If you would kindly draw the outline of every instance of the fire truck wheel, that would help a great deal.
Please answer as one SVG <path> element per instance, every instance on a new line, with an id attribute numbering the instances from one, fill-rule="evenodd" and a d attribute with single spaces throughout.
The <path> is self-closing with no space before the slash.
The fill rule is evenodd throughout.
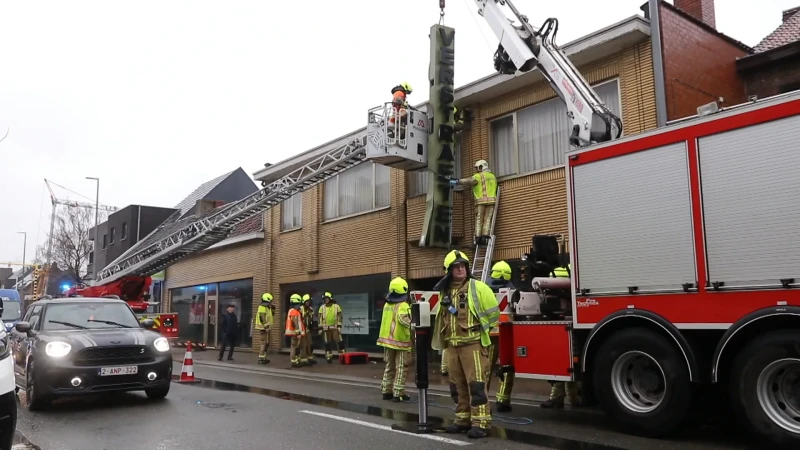
<path id="1" fill-rule="evenodd" d="M 677 428 L 687 415 L 691 401 L 691 385 L 685 359 L 673 343 L 661 335 L 645 328 L 633 328 L 616 332 L 602 345 L 594 360 L 593 379 L 595 394 L 608 415 L 630 433 L 651 437 L 664 436 Z"/>
<path id="2" fill-rule="evenodd" d="M 780 330 L 762 336 L 752 341 L 736 356 L 731 372 L 730 393 L 733 408 L 742 424 L 772 441 L 776 446 L 794 448 L 800 448 L 800 345 L 800 332 L 795 330 Z"/>

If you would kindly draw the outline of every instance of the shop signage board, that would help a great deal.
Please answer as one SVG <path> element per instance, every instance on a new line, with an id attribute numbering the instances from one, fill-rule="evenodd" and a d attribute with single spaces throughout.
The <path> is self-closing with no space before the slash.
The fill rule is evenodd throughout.
<path id="1" fill-rule="evenodd" d="M 361 294 L 338 294 L 334 297 L 342 309 L 343 317 L 342 330 L 342 334 L 369 335 L 369 294 L 363 293 Z"/>

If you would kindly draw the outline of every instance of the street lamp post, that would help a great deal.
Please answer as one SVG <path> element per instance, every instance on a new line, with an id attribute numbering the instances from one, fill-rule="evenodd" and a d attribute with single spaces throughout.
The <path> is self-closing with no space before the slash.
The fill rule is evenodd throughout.
<path id="1" fill-rule="evenodd" d="M 93 278 L 96 278 L 97 270 L 96 271 L 97 260 L 96 262 L 97 257 L 96 250 L 99 243 L 98 239 L 99 227 L 98 229 L 99 221 L 99 178 L 95 177 L 86 177 L 87 180 L 92 180 L 96 181 L 96 193 L 95 222 L 94 239 L 94 243 L 92 251 L 93 257 L 92 270 Z"/>
<path id="2" fill-rule="evenodd" d="M 27 238 L 27 233 L 25 232 L 16 232 L 19 234 L 23 234 L 24 238 L 23 249 L 23 254 L 22 265 L 23 263 L 22 272 L 21 271 L 22 275 L 23 281 L 25 277 L 26 262 L 26 258 Z M 17 285 L 19 282 L 19 280 L 17 280 Z"/>

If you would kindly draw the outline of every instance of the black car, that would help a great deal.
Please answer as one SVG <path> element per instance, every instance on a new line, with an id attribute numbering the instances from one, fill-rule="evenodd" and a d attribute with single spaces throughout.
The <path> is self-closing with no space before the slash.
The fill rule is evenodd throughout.
<path id="1" fill-rule="evenodd" d="M 31 410 L 42 409 L 56 397 L 115 391 L 144 390 L 149 398 L 165 398 L 169 392 L 172 374 L 172 360 L 169 342 L 157 332 L 149 330 L 153 325 L 152 320 L 139 321 L 127 303 L 121 300 L 105 298 L 80 298 L 41 299 L 28 307 L 22 321 L 17 323 L 10 337 L 13 354 L 16 385 L 26 392 L 26 406 Z"/>

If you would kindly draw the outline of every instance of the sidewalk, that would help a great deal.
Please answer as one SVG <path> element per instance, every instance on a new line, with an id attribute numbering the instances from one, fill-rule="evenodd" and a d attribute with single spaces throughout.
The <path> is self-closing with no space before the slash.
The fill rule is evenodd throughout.
<path id="1" fill-rule="evenodd" d="M 336 358 L 330 365 L 325 361 L 323 353 L 315 353 L 318 363 L 313 366 L 292 369 L 288 353 L 269 353 L 270 364 L 262 365 L 257 363 L 257 353 L 248 351 L 234 351 L 234 361 L 226 361 L 227 353 L 221 362 L 217 360 L 218 350 L 210 349 L 205 351 L 193 351 L 193 361 L 195 366 L 206 366 L 218 368 L 229 368 L 244 369 L 258 372 L 279 374 L 312 378 L 375 384 L 380 384 L 385 366 L 382 360 L 374 360 L 366 364 L 345 365 L 339 364 Z M 551 386 L 545 381 L 516 378 L 511 398 L 524 401 L 539 402 L 547 400 Z M 429 364 L 429 382 L 431 390 L 449 392 L 448 380 L 440 375 L 440 366 L 437 362 Z M 182 363 L 186 349 L 172 348 L 174 362 Z M 415 389 L 414 382 L 416 368 L 413 362 L 409 369 L 409 390 Z M 499 378 L 493 377 L 490 393 L 494 394 L 499 386 Z M 195 370 L 202 379 L 202 369 Z"/>

